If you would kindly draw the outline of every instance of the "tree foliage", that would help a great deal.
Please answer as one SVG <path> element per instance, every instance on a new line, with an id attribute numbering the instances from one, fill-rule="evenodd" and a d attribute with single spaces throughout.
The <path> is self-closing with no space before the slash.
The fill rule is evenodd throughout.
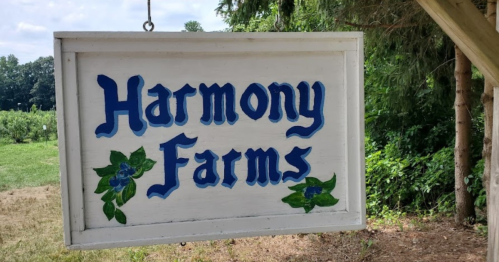
<path id="1" fill-rule="evenodd" d="M 34 103 L 39 109 L 48 110 L 55 106 L 55 91 L 54 68 L 54 64 L 53 57 L 41 57 L 33 62 L 24 64 L 20 64 L 17 58 L 13 54 L 6 57 L 0 57 L 0 110 L 8 110 L 12 109 L 28 111 Z"/>
<path id="2" fill-rule="evenodd" d="M 204 32 L 204 31 L 201 25 L 198 21 L 194 21 L 192 20 L 187 22 L 184 24 L 185 30 L 183 31 L 190 32 Z"/>
<path id="3" fill-rule="evenodd" d="M 453 108 L 455 83 L 454 74 L 454 44 L 414 0 L 363 1 L 343 0 L 220 0 L 217 12 L 223 15 L 233 31 L 257 32 L 272 31 L 282 31 L 287 32 L 364 31 L 365 45 L 365 118 L 368 141 L 366 156 L 366 174 L 368 202 L 372 213 L 379 212 L 385 206 L 403 208 L 414 211 L 419 209 L 449 211 L 454 207 L 454 170 L 452 153 L 454 145 L 454 112 Z M 483 164 L 478 162 L 481 158 L 481 141 L 483 137 L 483 115 L 479 99 L 483 84 L 483 77 L 474 70 L 472 88 L 473 141 L 471 149 L 473 172 L 467 179 L 468 189 L 477 199 L 476 205 L 484 207 L 483 189 L 478 186 L 481 179 L 479 170 L 483 170 Z M 485 9 L 486 0 L 474 1 L 481 10 Z"/>

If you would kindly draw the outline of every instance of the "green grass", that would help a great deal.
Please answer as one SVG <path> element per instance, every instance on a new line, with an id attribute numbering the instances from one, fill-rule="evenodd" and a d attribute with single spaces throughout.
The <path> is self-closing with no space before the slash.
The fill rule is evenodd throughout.
<path id="1" fill-rule="evenodd" d="M 18 144 L 14 144 L 0 145 L 0 191 L 3 191 L 18 188 L 38 186 L 59 183 L 59 165 L 57 141 L 50 141 L 46 144 L 45 142 Z"/>

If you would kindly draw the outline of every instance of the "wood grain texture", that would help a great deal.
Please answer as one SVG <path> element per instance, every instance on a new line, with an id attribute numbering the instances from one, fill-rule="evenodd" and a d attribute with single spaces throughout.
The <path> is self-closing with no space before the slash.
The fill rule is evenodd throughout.
<path id="1" fill-rule="evenodd" d="M 481 101 L 484 107 L 484 134 L 482 156 L 484 160 L 484 170 L 482 178 L 483 183 L 482 184 L 486 191 L 486 198 L 490 200 L 490 187 L 489 189 L 490 181 L 491 167 L 492 139 L 493 117 L 493 111 L 494 87 L 492 83 L 485 78 L 484 91 L 481 96 Z M 497 6 L 497 0 L 489 0 L 487 3 L 487 10 L 486 17 L 489 23 L 496 29 L 496 22 L 497 18 L 496 14 Z M 487 201 L 487 205 L 489 204 Z"/>
<path id="2" fill-rule="evenodd" d="M 57 69 L 63 79 L 57 83 L 60 129 L 60 146 L 64 155 L 61 159 L 61 177 L 68 194 L 62 196 L 69 206 L 63 206 L 65 215 L 69 217 L 70 233 L 64 235 L 67 246 L 75 249 L 116 247 L 263 235 L 358 229 L 365 228 L 363 57 L 362 33 L 266 34 L 103 33 L 65 33 L 55 33 L 56 41 L 62 41 L 61 49 L 55 49 L 62 62 Z M 113 79 L 118 87 L 118 101 L 127 100 L 127 82 L 132 76 L 140 75 L 145 84 L 141 91 L 142 110 L 155 101 L 156 97 L 148 95 L 148 89 L 160 84 L 174 92 L 189 84 L 197 90 L 203 82 L 207 85 L 231 83 L 235 88 L 235 110 L 239 115 L 238 122 L 206 125 L 199 122 L 203 111 L 203 98 L 200 92 L 186 100 L 189 119 L 183 126 L 155 127 L 149 123 L 143 135 L 132 133 L 126 115 L 118 116 L 117 133 L 111 137 L 96 137 L 96 127 L 105 122 L 104 92 L 97 82 L 98 75 L 105 75 Z M 250 149 L 274 147 L 279 153 L 279 171 L 297 171 L 284 157 L 295 147 L 304 148 L 313 147 L 307 158 L 312 168 L 310 175 L 326 182 L 337 174 L 336 187 L 331 194 L 340 201 L 332 207 L 317 207 L 307 214 L 300 208 L 292 208 L 280 200 L 292 192 L 288 187 L 298 183 L 290 181 L 264 186 L 246 184 L 248 165 L 243 153 Z M 262 118 L 255 121 L 244 114 L 239 103 L 246 88 L 253 83 L 260 83 L 265 89 L 272 83 L 287 83 L 296 90 L 295 107 L 299 107 L 298 84 L 306 80 L 310 85 L 319 80 L 325 86 L 324 109 L 324 126 L 310 138 L 286 137 L 286 130 L 294 126 L 311 126 L 313 119 L 301 116 L 294 123 L 285 117 L 276 123 L 269 120 L 269 105 Z M 143 146 L 147 157 L 157 162 L 151 170 L 146 172 L 136 183 L 136 195 L 119 209 L 126 215 L 126 223 L 121 224 L 104 214 L 102 196 L 93 192 L 98 186 L 100 178 L 93 169 L 109 165 L 111 150 L 119 151 L 127 156 Z M 188 158 L 189 162 L 178 170 L 179 188 L 166 198 L 149 197 L 145 194 L 152 185 L 165 183 L 164 155 L 159 146 L 181 133 L 199 139 L 192 148 L 178 148 L 178 157 Z M 193 172 L 201 165 L 194 160 L 194 154 L 210 149 L 220 157 L 216 165 L 221 180 L 217 185 L 200 188 L 193 181 Z M 238 179 L 232 189 L 220 185 L 224 175 L 224 164 L 221 157 L 232 149 L 242 152 L 244 157 L 233 166 Z M 176 116 L 176 99 L 170 98 L 171 115 Z"/>
<path id="3" fill-rule="evenodd" d="M 484 75 L 488 79 L 496 86 L 499 86 L 499 59 L 496 58 L 499 51 L 499 35 L 474 5 L 470 0 L 416 0 L 425 10 L 440 26 L 445 32 L 459 47 L 471 61 Z"/>
<path id="4" fill-rule="evenodd" d="M 65 126 L 63 121 L 57 122 L 58 136 L 58 140 L 60 168 L 60 178 L 63 216 L 64 230 L 64 237 L 65 245 L 71 245 L 71 236 L 69 202 L 68 182 L 66 174 L 67 174 L 66 157 L 66 143 Z M 62 41 L 59 39 L 54 39 L 54 69 L 55 83 L 57 90 L 56 94 L 57 118 L 60 119 L 65 119 L 64 112 L 64 106 L 63 99 L 64 95 L 62 66 Z"/>
<path id="5" fill-rule="evenodd" d="M 490 184 L 489 190 L 490 190 L 488 201 L 488 239 L 487 262 L 495 262 L 499 261 L 499 99 L 495 99 L 494 102 L 493 127 L 492 136 L 492 156 Z M 497 16 L 499 12 L 499 5 L 497 5 L 496 22 L 496 29 L 499 29 L 499 16 Z M 494 87 L 494 97 L 499 97 L 499 86 Z"/>
<path id="6" fill-rule="evenodd" d="M 499 156 L 499 99 L 494 99 L 494 116 L 492 156 L 492 169 L 490 181 L 490 198 L 486 200 L 489 201 L 488 218 L 488 249 L 487 262 L 494 262 L 499 261 L 499 160 L 498 162 Z M 494 87 L 494 96 L 499 98 L 499 87 Z"/>
<path id="7" fill-rule="evenodd" d="M 454 151 L 455 165 L 455 186 L 456 206 L 455 223 L 461 226 L 467 218 L 475 219 L 474 202 L 465 182 L 465 177 L 468 177 L 471 171 L 470 144 L 471 146 L 471 116 L 469 108 L 471 108 L 471 84 L 472 76 L 470 60 L 464 55 L 457 45 L 455 45 L 455 69 L 456 87 L 454 107 L 455 109 L 455 130 L 456 138 Z"/>

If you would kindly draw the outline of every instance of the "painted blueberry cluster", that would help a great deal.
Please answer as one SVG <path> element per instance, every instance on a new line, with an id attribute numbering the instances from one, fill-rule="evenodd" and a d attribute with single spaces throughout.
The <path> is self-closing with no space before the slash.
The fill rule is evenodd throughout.
<path id="1" fill-rule="evenodd" d="M 140 178 L 147 171 L 151 170 L 157 161 L 155 161 L 147 158 L 143 147 L 131 153 L 130 158 L 127 157 L 122 153 L 118 151 L 111 151 L 110 156 L 110 160 L 111 164 L 102 168 L 94 168 L 94 170 L 97 174 L 101 178 L 95 191 L 96 194 L 100 194 L 106 192 L 100 200 L 104 201 L 103 211 L 109 221 L 114 217 L 120 224 L 126 224 L 126 216 L 121 209 L 115 207 L 121 207 L 135 195 L 136 191 L 136 184 L 135 180 Z"/>
<path id="2" fill-rule="evenodd" d="M 322 192 L 322 188 L 318 186 L 309 186 L 311 187 L 306 187 L 304 194 L 305 198 L 307 199 L 311 199 L 316 195 L 320 194 Z"/>
<path id="3" fill-rule="evenodd" d="M 112 177 L 109 181 L 109 185 L 113 187 L 115 192 L 119 192 L 126 186 L 130 183 L 131 179 L 132 176 L 136 173 L 136 169 L 125 162 L 123 162 L 119 164 L 120 169 L 116 175 Z"/>
<path id="4" fill-rule="evenodd" d="M 332 190 L 336 187 L 336 173 L 329 181 L 323 182 L 316 178 L 312 177 L 305 177 L 305 183 L 298 184 L 294 186 L 289 187 L 289 189 L 295 192 L 287 196 L 282 199 L 283 202 L 288 204 L 294 208 L 304 208 L 305 212 L 308 213 L 316 206 L 324 207 L 333 206 L 338 203 L 339 200 L 335 198 L 331 195 Z"/>

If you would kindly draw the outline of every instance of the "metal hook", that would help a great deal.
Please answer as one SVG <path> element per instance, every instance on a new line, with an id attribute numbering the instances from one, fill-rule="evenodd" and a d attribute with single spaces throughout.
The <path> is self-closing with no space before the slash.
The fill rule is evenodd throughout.
<path id="1" fill-rule="evenodd" d="M 143 29 L 147 32 L 147 31 L 150 32 L 154 30 L 154 24 L 152 22 L 146 21 L 145 21 L 143 25 Z M 146 28 L 146 26 L 148 23 L 151 28 L 149 29 Z"/>
<path id="2" fill-rule="evenodd" d="M 154 30 L 154 25 L 151 20 L 151 15 L 150 0 L 148 0 L 148 19 L 145 23 L 144 21 L 143 27 L 144 31 L 148 31 L 150 32 Z M 150 27 L 150 29 L 145 28 L 147 23 Z"/>

